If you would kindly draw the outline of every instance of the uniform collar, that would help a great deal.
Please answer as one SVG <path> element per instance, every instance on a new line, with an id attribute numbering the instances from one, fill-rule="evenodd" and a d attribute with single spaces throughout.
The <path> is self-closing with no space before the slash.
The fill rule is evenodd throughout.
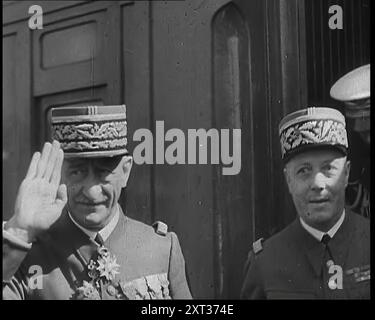
<path id="1" fill-rule="evenodd" d="M 97 234 L 98 233 L 99 233 L 103 240 L 104 241 L 106 241 L 112 232 L 115 228 L 118 222 L 119 218 L 119 206 L 117 203 L 115 211 L 116 210 L 115 214 L 112 218 L 109 223 L 98 232 L 94 231 L 90 230 L 87 229 L 78 224 L 71 215 L 69 211 L 68 210 L 68 214 L 72 222 L 90 238 L 94 240 Z"/>
<path id="2" fill-rule="evenodd" d="M 323 232 L 310 226 L 304 222 L 302 218 L 300 218 L 300 221 L 303 228 L 316 239 L 319 241 L 321 241 L 323 236 L 326 234 L 328 234 L 332 239 L 342 224 L 344 220 L 345 216 L 345 209 L 344 209 L 342 214 L 338 221 L 335 224 L 328 232 Z"/>

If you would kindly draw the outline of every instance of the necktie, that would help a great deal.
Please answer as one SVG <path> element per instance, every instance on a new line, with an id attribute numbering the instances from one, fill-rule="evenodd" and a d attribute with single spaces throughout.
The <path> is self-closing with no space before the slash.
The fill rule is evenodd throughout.
<path id="1" fill-rule="evenodd" d="M 331 251 L 328 244 L 330 242 L 331 238 L 328 234 L 324 234 L 321 240 L 321 242 L 324 246 L 324 253 L 323 257 L 321 273 L 321 277 L 323 293 L 323 298 L 329 298 L 331 294 L 328 283 L 329 281 L 329 276 L 328 272 L 330 263 L 333 263 L 333 259 Z"/>
<path id="2" fill-rule="evenodd" d="M 328 244 L 331 239 L 331 238 L 328 234 L 324 234 L 321 240 L 321 241 L 325 246 L 326 251 L 327 251 L 329 256 L 331 260 L 333 260 L 333 256 Z"/>
<path id="3" fill-rule="evenodd" d="M 333 260 L 333 258 L 332 254 L 331 249 L 330 249 L 328 244 L 331 239 L 331 238 L 328 233 L 324 234 L 321 241 L 325 246 L 325 248 L 331 260 Z"/>
<path id="4" fill-rule="evenodd" d="M 324 234 L 321 240 L 322 243 L 326 245 L 328 244 L 331 239 L 331 238 L 328 234 Z"/>
<path id="5" fill-rule="evenodd" d="M 100 234 L 98 232 L 94 240 L 101 246 L 105 245 L 104 244 L 104 241 Z"/>
<path id="6" fill-rule="evenodd" d="M 94 240 L 95 240 L 95 241 L 100 247 L 103 246 L 104 246 L 104 241 L 100 234 L 98 233 L 97 233 Z M 100 286 L 99 293 L 102 300 L 103 291 L 102 293 L 103 287 L 103 280 L 104 279 L 100 278 L 99 282 L 100 284 Z"/>

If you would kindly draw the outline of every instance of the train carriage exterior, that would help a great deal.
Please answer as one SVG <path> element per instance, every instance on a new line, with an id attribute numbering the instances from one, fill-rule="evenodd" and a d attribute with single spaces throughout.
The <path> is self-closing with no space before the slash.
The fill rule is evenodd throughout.
<path id="1" fill-rule="evenodd" d="M 277 124 L 284 114 L 307 105 L 322 104 L 335 107 L 335 102 L 329 98 L 329 88 L 338 77 L 357 66 L 369 62 L 369 0 L 340 0 L 336 1 L 318 0 L 187 0 L 183 1 L 18 1 L 3 1 L 3 220 L 8 219 L 12 214 L 17 188 L 24 176 L 32 153 L 38 150 L 48 135 L 48 116 L 50 108 L 83 104 L 101 105 L 126 104 L 129 130 L 128 135 L 131 149 L 138 145 L 132 138 L 136 129 L 145 128 L 155 132 L 156 121 L 164 121 L 165 131 L 176 127 L 186 133 L 190 129 L 241 129 L 241 171 L 235 175 L 223 175 L 221 164 L 151 164 L 135 165 L 126 191 L 120 199 L 129 216 L 148 223 L 158 220 L 163 221 L 178 234 L 185 257 L 192 293 L 195 298 L 239 298 L 243 267 L 252 242 L 261 237 L 266 238 L 283 228 L 295 218 L 295 212 L 283 179 Z M 328 25 L 329 7 L 334 4 L 341 5 L 345 21 L 342 30 L 331 30 Z M 43 11 L 42 28 L 30 28 L 30 4 L 40 6 Z"/>

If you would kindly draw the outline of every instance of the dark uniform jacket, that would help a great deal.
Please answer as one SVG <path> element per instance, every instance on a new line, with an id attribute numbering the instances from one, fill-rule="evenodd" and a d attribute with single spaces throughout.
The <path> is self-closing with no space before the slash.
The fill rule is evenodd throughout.
<path id="1" fill-rule="evenodd" d="M 67 214 L 63 213 L 57 222 L 52 226 L 50 230 L 37 239 L 30 250 L 22 250 L 13 245 L 11 241 L 3 240 L 3 299 L 72 299 L 77 298 L 77 288 L 83 285 L 84 281 L 88 282 L 92 279 L 88 276 L 88 267 L 89 261 L 97 256 L 98 244 L 92 240 L 74 224 Z M 159 235 L 152 227 L 129 218 L 120 211 L 120 218 L 115 228 L 104 243 L 105 247 L 109 249 L 110 254 L 115 256 L 120 269 L 113 282 L 101 281 L 100 287 L 97 291 L 102 299 L 187 299 L 191 298 L 185 272 L 185 263 L 176 233 L 168 232 Z M 35 276 L 37 271 L 41 269 L 42 275 L 38 282 Z"/>
<path id="2" fill-rule="evenodd" d="M 282 231 L 264 242 L 263 248 L 257 248 L 258 253 L 250 252 L 245 278 L 241 293 L 241 298 L 248 299 L 351 299 L 370 298 L 370 226 L 368 220 L 358 215 L 346 210 L 345 219 L 337 232 L 328 244 L 333 256 L 334 264 L 341 266 L 343 278 L 342 289 L 329 289 L 328 280 L 339 272 L 328 272 L 325 246 L 305 230 L 298 219 Z"/>

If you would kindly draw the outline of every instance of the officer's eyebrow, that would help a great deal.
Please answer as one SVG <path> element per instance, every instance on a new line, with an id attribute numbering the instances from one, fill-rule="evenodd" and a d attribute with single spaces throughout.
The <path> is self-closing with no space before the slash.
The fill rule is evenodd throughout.
<path id="1" fill-rule="evenodd" d="M 295 168 L 299 168 L 305 166 L 311 166 L 311 163 L 306 161 L 303 162 L 299 163 L 298 162 L 295 166 Z"/>
<path id="2" fill-rule="evenodd" d="M 87 164 L 87 160 L 83 159 L 70 159 L 68 160 L 67 161 L 68 167 L 71 168 L 81 167 L 86 165 Z"/>
<path id="3" fill-rule="evenodd" d="M 306 166 L 310 166 L 311 168 L 311 164 L 307 163 L 309 162 L 294 163 L 288 162 L 285 167 L 286 171 L 290 173 L 291 174 L 295 174 L 301 167 Z"/>
<path id="4" fill-rule="evenodd" d="M 104 158 L 99 158 L 95 159 L 94 164 L 96 166 L 100 168 L 109 168 L 113 169 L 117 167 L 122 158 L 123 157 L 102 157 Z"/>
<path id="5" fill-rule="evenodd" d="M 331 159 L 328 159 L 322 162 L 322 165 L 326 165 L 328 164 L 334 167 L 337 167 L 339 164 L 339 160 L 342 158 L 336 157 L 335 157 Z"/>

